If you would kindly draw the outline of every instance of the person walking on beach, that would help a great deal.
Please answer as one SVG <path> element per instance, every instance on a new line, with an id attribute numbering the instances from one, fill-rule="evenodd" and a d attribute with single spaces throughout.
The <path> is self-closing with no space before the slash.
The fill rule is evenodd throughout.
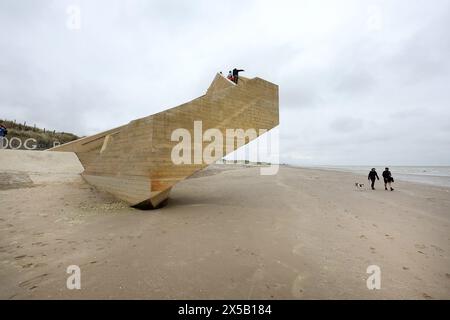
<path id="1" fill-rule="evenodd" d="M 390 191 L 394 191 L 394 190 L 391 185 L 392 182 L 394 182 L 394 180 L 390 171 L 389 168 L 386 167 L 385 170 L 382 175 L 384 179 L 385 190 L 388 190 L 387 185 L 389 185 Z"/>
<path id="2" fill-rule="evenodd" d="M 0 125 L 0 149 L 3 149 L 4 147 L 4 139 L 8 132 L 5 126 L 4 125 Z"/>
<path id="3" fill-rule="evenodd" d="M 242 69 L 238 69 L 234 68 L 233 71 L 232 75 L 235 83 L 237 84 L 238 82 L 239 76 L 239 72 L 241 72 L 246 71 Z"/>
<path id="4" fill-rule="evenodd" d="M 372 190 L 375 190 L 374 186 L 375 182 L 375 179 L 379 180 L 379 178 L 375 168 L 372 168 L 368 175 L 368 180 L 371 180 L 371 186 Z"/>

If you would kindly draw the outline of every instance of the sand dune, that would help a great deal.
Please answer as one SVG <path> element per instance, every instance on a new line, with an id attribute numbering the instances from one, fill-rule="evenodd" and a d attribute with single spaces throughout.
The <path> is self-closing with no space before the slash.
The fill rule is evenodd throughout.
<path id="1" fill-rule="evenodd" d="M 450 299 L 450 189 L 396 181 L 396 192 L 385 192 L 379 182 L 377 191 L 355 190 L 354 182 L 365 182 L 366 177 L 349 173 L 282 167 L 277 176 L 260 176 L 259 168 L 228 165 L 217 165 L 175 186 L 168 207 L 154 211 L 139 211 L 85 184 L 78 174 L 82 169 L 73 154 L 0 150 L 0 299 L 76 298 L 153 298 L 282 299 L 340 298 L 383 299 Z M 67 290 L 66 285 L 66 267 L 75 264 L 81 267 L 81 290 Z M 378 265 L 381 269 L 381 290 L 368 290 L 366 285 L 368 265 Z"/>

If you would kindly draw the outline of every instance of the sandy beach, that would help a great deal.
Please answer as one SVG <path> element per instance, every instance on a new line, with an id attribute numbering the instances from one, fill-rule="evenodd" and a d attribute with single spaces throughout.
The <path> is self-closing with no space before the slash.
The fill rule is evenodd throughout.
<path id="1" fill-rule="evenodd" d="M 354 182 L 367 183 L 367 177 L 350 173 L 282 166 L 276 176 L 261 176 L 258 167 L 234 165 L 214 165 L 177 185 L 173 190 L 169 204 L 160 210 L 139 211 L 86 184 L 78 174 L 83 170 L 72 153 L 0 150 L 0 299 L 260 299 L 450 299 L 450 188 L 396 181 L 394 192 L 385 191 L 381 182 L 377 182 L 377 190 L 356 190 Z M 371 264 L 381 267 L 381 290 L 369 290 L 366 285 L 367 269 Z M 78 265 L 81 269 L 81 290 L 68 290 L 66 286 L 68 265 Z"/>

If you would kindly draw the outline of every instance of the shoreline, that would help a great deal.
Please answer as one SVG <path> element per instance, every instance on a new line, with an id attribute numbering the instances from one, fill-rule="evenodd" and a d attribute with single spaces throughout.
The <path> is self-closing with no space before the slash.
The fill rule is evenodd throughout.
<path id="1" fill-rule="evenodd" d="M 450 188 L 450 176 L 442 175 L 432 175 L 416 173 L 397 173 L 394 171 L 396 167 L 394 165 L 391 170 L 395 180 L 405 182 L 422 184 L 432 186 L 442 187 L 446 188 Z M 363 177 L 367 179 L 367 175 L 361 170 L 356 170 L 348 169 L 348 167 L 341 168 L 333 167 L 317 167 L 313 166 L 309 167 L 304 167 L 298 166 L 288 165 L 286 166 L 315 170 L 320 170 L 336 172 L 342 172 L 351 173 Z M 442 168 L 446 169 L 450 168 L 449 166 L 436 166 L 433 168 Z M 382 181 L 381 172 L 377 171 L 380 177 L 380 181 Z M 367 174 L 369 171 L 371 166 L 367 166 Z M 398 167 L 405 168 L 409 166 L 400 166 Z M 414 166 L 410 166 L 413 168 L 419 168 Z"/>

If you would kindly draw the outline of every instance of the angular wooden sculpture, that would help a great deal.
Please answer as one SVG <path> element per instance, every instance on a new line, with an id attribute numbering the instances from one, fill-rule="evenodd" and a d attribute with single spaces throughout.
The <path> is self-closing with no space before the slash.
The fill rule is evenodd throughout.
<path id="1" fill-rule="evenodd" d="M 194 121 L 202 121 L 202 132 L 212 128 L 218 129 L 226 137 L 226 129 L 255 129 L 259 135 L 261 129 L 269 130 L 278 125 L 279 121 L 278 86 L 259 78 L 248 79 L 241 76 L 237 85 L 220 74 L 217 74 L 205 95 L 174 108 L 143 118 L 132 121 L 126 125 L 84 138 L 50 149 L 52 151 L 66 151 L 75 152 L 84 168 L 82 175 L 88 183 L 110 193 L 136 207 L 146 209 L 158 208 L 165 204 L 171 189 L 175 184 L 207 166 L 205 162 L 189 164 L 176 164 L 171 160 L 172 149 L 180 142 L 171 140 L 173 130 L 184 128 L 194 137 Z M 192 139 L 192 154 L 194 154 L 194 139 Z M 233 151 L 238 147 L 233 140 Z M 228 152 L 223 146 L 223 157 Z M 203 142 L 202 148 L 211 142 Z"/>

